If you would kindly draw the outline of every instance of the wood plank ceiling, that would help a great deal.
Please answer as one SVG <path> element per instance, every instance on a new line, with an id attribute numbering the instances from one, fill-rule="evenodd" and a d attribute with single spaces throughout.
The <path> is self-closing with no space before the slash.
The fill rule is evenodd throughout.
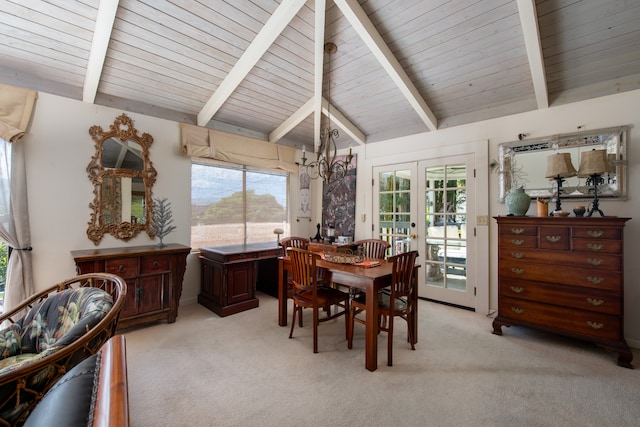
<path id="1" fill-rule="evenodd" d="M 229 131 L 298 147 L 316 145 L 329 108 L 333 126 L 340 130 L 339 147 L 364 144 L 640 88 L 640 0 L 619 0 L 230 0 L 200 1 L 178 0 L 0 0 L 0 82 L 124 110 Z M 337 44 L 337 52 L 328 57 L 322 50 L 327 40 Z"/>

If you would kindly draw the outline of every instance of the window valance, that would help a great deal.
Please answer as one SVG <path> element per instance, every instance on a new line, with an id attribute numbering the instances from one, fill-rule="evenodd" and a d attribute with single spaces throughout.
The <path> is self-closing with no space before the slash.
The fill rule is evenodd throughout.
<path id="1" fill-rule="evenodd" d="M 279 169 L 294 173 L 299 170 L 295 162 L 295 149 L 285 146 L 234 134 L 187 124 L 181 124 L 181 145 L 183 154 L 187 156 L 206 158 L 242 165 L 267 169 Z"/>
<path id="2" fill-rule="evenodd" d="M 29 90 L 8 85 L 0 84 L 0 136 L 7 141 L 16 142 L 22 138 L 29 124 L 37 96 L 37 92 L 33 90 Z"/>

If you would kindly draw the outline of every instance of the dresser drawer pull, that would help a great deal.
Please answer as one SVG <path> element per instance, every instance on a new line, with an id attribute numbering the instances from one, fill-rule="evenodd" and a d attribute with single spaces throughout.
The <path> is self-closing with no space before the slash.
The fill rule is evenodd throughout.
<path id="1" fill-rule="evenodd" d="M 511 286 L 510 288 L 514 293 L 518 293 L 518 294 L 523 292 L 524 290 L 525 289 L 521 287 Z"/>
<path id="2" fill-rule="evenodd" d="M 525 255 L 522 253 L 513 253 L 511 254 L 513 258 L 520 259 L 524 258 Z"/>
<path id="3" fill-rule="evenodd" d="M 587 244 L 587 246 L 588 248 L 594 251 L 598 251 L 604 248 L 604 245 L 602 244 L 598 244 L 591 243 Z"/>
<path id="4" fill-rule="evenodd" d="M 518 235 L 524 233 L 525 230 L 522 228 L 512 228 L 511 230 L 513 234 L 517 234 Z"/>
<path id="5" fill-rule="evenodd" d="M 156 269 L 158 268 L 159 264 L 157 260 L 154 260 L 153 263 L 153 268 Z"/>
<path id="6" fill-rule="evenodd" d="M 521 239 L 513 239 L 511 240 L 512 244 L 519 246 L 523 244 L 524 244 L 525 241 Z"/>
<path id="7" fill-rule="evenodd" d="M 118 267 L 118 271 L 122 273 L 123 272 L 125 271 L 125 266 L 121 264 Z"/>
<path id="8" fill-rule="evenodd" d="M 586 298 L 587 302 L 594 306 L 600 306 L 604 304 L 604 300 L 600 299 L 588 298 Z"/>
<path id="9" fill-rule="evenodd" d="M 556 243 L 562 240 L 562 236 L 553 236 L 547 235 L 546 238 L 546 240 L 552 243 Z"/>
<path id="10" fill-rule="evenodd" d="M 511 309 L 514 313 L 518 314 L 522 314 L 524 313 L 524 309 L 517 307 L 511 307 Z"/>
<path id="11" fill-rule="evenodd" d="M 513 267 L 512 269 L 511 267 L 511 271 L 516 274 L 519 275 L 523 274 L 525 270 L 521 268 L 519 268 Z"/>
<path id="12" fill-rule="evenodd" d="M 606 261 L 603 259 L 596 259 L 588 258 L 588 263 L 594 266 L 598 266 L 603 264 Z"/>
<path id="13" fill-rule="evenodd" d="M 596 238 L 601 237 L 604 233 L 604 231 L 598 230 L 588 230 L 587 233 L 590 236 Z"/>
<path id="14" fill-rule="evenodd" d="M 587 279 L 590 283 L 595 284 L 600 284 L 604 282 L 605 280 L 604 278 L 600 277 L 596 277 L 588 276 Z"/>
<path id="15" fill-rule="evenodd" d="M 598 330 L 603 328 L 604 326 L 604 324 L 602 323 L 590 321 L 586 321 L 587 325 L 588 325 L 592 328 Z"/>

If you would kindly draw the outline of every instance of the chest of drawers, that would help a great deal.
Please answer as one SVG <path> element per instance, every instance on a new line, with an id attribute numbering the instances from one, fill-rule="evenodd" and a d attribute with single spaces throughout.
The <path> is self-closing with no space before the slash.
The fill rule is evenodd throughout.
<path id="1" fill-rule="evenodd" d="M 623 311 L 624 278 L 623 269 L 623 234 L 625 222 L 630 218 L 606 217 L 588 218 L 520 217 L 495 217 L 498 224 L 498 313 L 493 322 L 493 334 L 502 335 L 502 326 L 518 325 L 536 328 L 594 342 L 607 350 L 618 354 L 618 365 L 630 368 L 633 356 L 624 338 Z"/>
<path id="2" fill-rule="evenodd" d="M 183 278 L 186 267 L 186 258 L 190 251 L 189 247 L 176 244 L 170 244 L 163 248 L 158 248 L 152 245 L 143 246 L 71 251 L 79 274 L 95 272 L 106 272 L 115 274 L 125 279 L 127 286 L 127 296 L 120 316 L 118 329 L 122 329 L 159 320 L 165 320 L 169 323 L 175 322 L 178 312 L 179 301 L 182 293 L 182 286 Z"/>

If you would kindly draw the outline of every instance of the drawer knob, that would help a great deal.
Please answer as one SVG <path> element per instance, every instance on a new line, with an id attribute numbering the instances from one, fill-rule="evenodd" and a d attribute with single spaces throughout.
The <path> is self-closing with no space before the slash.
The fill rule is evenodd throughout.
<path id="1" fill-rule="evenodd" d="M 603 264 L 604 263 L 604 259 L 596 259 L 588 258 L 588 263 L 594 266 L 598 266 Z"/>
<path id="2" fill-rule="evenodd" d="M 518 235 L 523 233 L 524 231 L 524 229 L 522 228 L 512 228 L 511 230 L 513 234 L 517 234 Z"/>
<path id="3" fill-rule="evenodd" d="M 588 248 L 594 251 L 599 251 L 603 249 L 604 247 L 604 245 L 602 244 L 598 244 L 590 243 L 586 245 Z"/>
<path id="4" fill-rule="evenodd" d="M 519 246 L 523 244 L 524 244 L 524 240 L 520 239 L 513 239 L 511 240 L 512 244 Z"/>
<path id="5" fill-rule="evenodd" d="M 121 265 L 118 266 L 118 271 L 120 272 L 124 272 L 125 270 L 125 266 L 121 264 Z"/>
<path id="6" fill-rule="evenodd" d="M 156 269 L 158 268 L 159 264 L 157 260 L 154 260 L 153 263 L 153 268 Z"/>
<path id="7" fill-rule="evenodd" d="M 518 275 L 520 275 L 524 273 L 524 269 L 520 268 L 512 267 L 511 270 L 512 272 Z"/>
<path id="8" fill-rule="evenodd" d="M 525 289 L 521 287 L 511 286 L 510 288 L 514 293 L 518 293 L 519 294 L 523 292 L 524 290 Z"/>
<path id="9" fill-rule="evenodd" d="M 587 325 L 596 330 L 602 329 L 604 326 L 604 324 L 599 322 L 587 321 L 586 320 Z"/>
<path id="10" fill-rule="evenodd" d="M 520 259 L 524 258 L 524 254 L 522 253 L 513 253 L 511 254 L 513 258 Z"/>
<path id="11" fill-rule="evenodd" d="M 552 243 L 556 243 L 562 240 L 562 237 L 560 236 L 555 236 L 547 235 L 546 238 L 546 240 Z"/>
<path id="12" fill-rule="evenodd" d="M 514 313 L 519 314 L 523 314 L 525 310 L 519 307 L 511 307 L 511 309 Z"/>
<path id="13" fill-rule="evenodd" d="M 604 304 L 604 300 L 600 299 L 588 298 L 586 298 L 587 302 L 594 306 L 600 306 Z"/>
<path id="14" fill-rule="evenodd" d="M 599 284 L 603 283 L 605 279 L 601 277 L 598 277 L 588 276 L 587 279 L 590 283 L 595 284 Z"/>
<path id="15" fill-rule="evenodd" d="M 601 237 L 604 233 L 604 231 L 598 230 L 588 230 L 587 233 L 590 236 L 596 238 Z"/>

